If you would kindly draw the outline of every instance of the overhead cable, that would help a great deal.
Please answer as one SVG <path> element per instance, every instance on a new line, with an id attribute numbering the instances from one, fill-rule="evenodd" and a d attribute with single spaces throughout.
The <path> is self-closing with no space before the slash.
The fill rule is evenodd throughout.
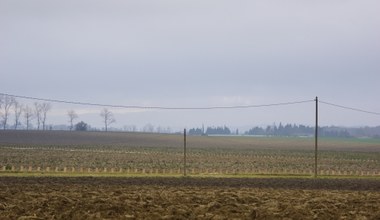
<path id="1" fill-rule="evenodd" d="M 40 98 L 20 95 L 16 95 L 4 93 L 0 93 L 0 95 L 3 95 L 18 98 L 32 100 L 49 102 L 58 103 L 70 104 L 79 105 L 89 106 L 106 107 L 115 108 L 138 109 L 145 109 L 168 110 L 203 110 L 226 109 L 234 109 L 255 108 L 266 107 L 277 106 L 292 105 L 304 103 L 314 102 L 314 100 L 308 100 L 298 101 L 286 102 L 266 104 L 256 105 L 246 105 L 224 106 L 219 106 L 197 107 L 177 107 L 155 106 L 151 106 L 129 105 L 116 105 L 96 103 L 70 101 L 54 99 Z"/>
<path id="2" fill-rule="evenodd" d="M 344 109 L 351 110 L 364 113 L 376 115 L 380 115 L 380 113 L 371 111 L 369 111 L 361 109 L 349 107 L 341 105 L 331 103 L 319 100 L 319 102 L 324 104 L 340 108 Z"/>

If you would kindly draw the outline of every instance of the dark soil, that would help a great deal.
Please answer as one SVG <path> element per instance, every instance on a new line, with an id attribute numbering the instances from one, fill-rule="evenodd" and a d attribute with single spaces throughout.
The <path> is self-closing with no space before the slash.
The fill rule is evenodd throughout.
<path id="1" fill-rule="evenodd" d="M 380 219 L 380 181 L 367 179 L 295 179 L 273 178 L 252 179 L 240 178 L 108 178 L 71 177 L 0 177 L 0 219 L 235 219 Z"/>
<path id="2" fill-rule="evenodd" d="M 302 178 L 203 178 L 181 177 L 129 177 L 125 178 L 121 177 L 0 177 L 0 183 L 9 185 L 14 184 L 70 184 L 101 185 L 114 186 L 133 185 L 160 186 L 183 187 L 234 187 L 239 188 L 243 187 L 250 188 L 265 188 L 288 189 L 311 189 L 340 190 L 371 191 L 380 191 L 380 179 L 367 179 L 331 178 L 322 179 Z"/>

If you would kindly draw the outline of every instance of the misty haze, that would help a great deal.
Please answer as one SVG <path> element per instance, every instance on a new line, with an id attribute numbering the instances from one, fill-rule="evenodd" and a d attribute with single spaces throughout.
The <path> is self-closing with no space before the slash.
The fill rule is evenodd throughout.
<path id="1" fill-rule="evenodd" d="M 380 93 L 380 2 L 376 0 L 348 1 L 285 1 L 167 0 L 148 1 L 114 0 L 21 1 L 0 0 L 0 185 L 6 190 L 0 190 L 0 219 L 380 219 L 380 103 L 377 98 Z"/>

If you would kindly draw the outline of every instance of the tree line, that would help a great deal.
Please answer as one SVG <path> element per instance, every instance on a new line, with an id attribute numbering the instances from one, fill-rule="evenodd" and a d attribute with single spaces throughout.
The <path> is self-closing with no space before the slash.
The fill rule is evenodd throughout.
<path id="1" fill-rule="evenodd" d="M 207 127 L 205 131 L 204 128 L 193 128 L 188 131 L 189 135 L 231 135 L 231 129 L 226 126 L 219 126 L 215 127 Z"/>
<path id="2" fill-rule="evenodd" d="M 6 95 L 0 95 L 0 125 L 3 130 L 9 129 L 13 129 L 17 130 L 22 124 L 26 130 L 32 129 L 32 125 L 35 124 L 37 130 L 48 130 L 47 121 L 47 117 L 52 108 L 51 103 L 47 102 L 34 102 L 33 105 L 23 104 L 18 101 L 14 97 Z M 69 130 L 78 130 L 83 131 L 88 129 L 88 124 L 82 121 L 75 124 L 75 122 L 80 116 L 72 109 L 67 111 L 69 126 Z M 109 126 L 116 121 L 113 113 L 106 108 L 101 110 L 100 115 L 104 124 L 104 130 L 108 131 Z M 13 121 L 9 121 L 12 117 Z"/>
<path id="3" fill-rule="evenodd" d="M 47 102 L 40 103 L 38 102 L 33 103 L 33 106 L 25 105 L 19 102 L 13 97 L 5 95 L 0 95 L 0 116 L 1 120 L 0 122 L 1 126 L 4 130 L 9 128 L 18 129 L 18 127 L 22 125 L 22 119 L 23 117 L 26 129 L 29 130 L 31 127 L 32 120 L 35 120 L 38 131 L 41 129 L 46 131 L 47 127 L 46 121 L 48 112 L 51 110 L 51 104 Z M 13 123 L 9 121 L 13 113 L 14 119 Z"/>
<path id="4" fill-rule="evenodd" d="M 29 105 L 21 103 L 12 96 L 0 95 L 0 125 L 3 130 L 10 129 L 27 129 L 48 130 L 53 129 L 47 125 L 48 114 L 52 108 L 51 102 L 35 102 Z M 281 122 L 279 125 L 275 125 L 263 127 L 255 126 L 242 134 L 246 135 L 277 136 L 313 136 L 315 131 L 313 126 L 290 124 L 283 125 Z M 346 128 L 330 126 L 319 127 L 319 134 L 323 137 L 365 137 L 380 138 L 380 126 L 376 127 Z M 239 135 L 239 130 L 233 131 L 227 126 L 207 127 L 206 129 L 202 128 L 193 128 L 189 130 L 188 135 Z M 73 130 L 84 131 L 89 129 L 89 125 L 82 121 L 78 121 L 79 115 L 71 108 L 67 113 L 69 130 Z M 104 130 L 108 131 L 110 125 L 116 122 L 115 118 L 112 112 L 106 108 L 102 108 L 99 115 L 104 125 Z M 141 131 L 146 132 L 171 133 L 171 128 L 158 126 L 157 128 L 150 124 L 146 124 Z M 137 132 L 137 126 L 125 126 L 123 130 Z"/>
<path id="5" fill-rule="evenodd" d="M 247 135 L 252 135 L 275 136 L 313 136 L 315 133 L 315 127 L 302 125 L 290 124 L 282 125 L 281 122 L 278 126 L 274 125 L 265 127 L 265 128 L 257 126 L 253 128 L 244 133 Z M 352 136 L 347 129 L 338 127 L 331 127 L 325 126 L 327 127 L 319 127 L 318 131 L 320 136 L 325 137 L 352 137 Z"/>
<path id="6" fill-rule="evenodd" d="M 296 137 L 305 136 L 315 136 L 315 127 L 311 126 L 291 124 L 284 124 L 280 123 L 279 125 L 274 125 L 263 127 L 258 126 L 254 127 L 243 133 L 245 135 L 268 136 L 286 136 L 290 137 L 292 136 Z M 333 126 L 324 126 L 318 128 L 319 136 L 324 137 L 340 137 L 344 138 L 355 137 L 363 137 L 380 138 L 380 126 L 374 127 L 350 128 L 339 127 Z M 209 127 L 205 130 L 204 128 L 193 128 L 189 130 L 189 135 L 238 135 L 239 131 L 234 132 L 226 126 L 220 126 L 218 127 Z"/>

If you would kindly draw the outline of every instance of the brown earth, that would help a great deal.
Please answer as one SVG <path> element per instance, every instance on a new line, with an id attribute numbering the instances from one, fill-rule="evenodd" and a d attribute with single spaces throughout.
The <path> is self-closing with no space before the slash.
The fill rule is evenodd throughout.
<path id="1" fill-rule="evenodd" d="M 21 146 L 74 146 L 78 148 L 84 146 L 103 147 L 109 149 L 118 149 L 126 147 L 166 147 L 183 148 L 183 136 L 179 134 L 136 133 L 134 132 L 81 132 L 59 131 L 30 131 L 0 130 L 0 146 L 10 146 L 14 145 Z M 314 150 L 314 138 L 262 137 L 251 137 L 247 136 L 243 137 L 225 136 L 187 136 L 187 146 L 190 148 L 227 149 L 251 149 L 302 150 Z M 319 145 L 320 150 L 376 152 L 380 152 L 379 141 L 372 141 L 344 139 L 328 139 L 320 138 Z"/>
<path id="2" fill-rule="evenodd" d="M 234 219 L 380 219 L 380 181 L 376 179 L 337 179 L 255 178 L 250 179 L 244 178 L 135 178 L 47 177 L 0 177 L 0 219 Z"/>
<path id="3" fill-rule="evenodd" d="M 114 132 L 81 132 L 59 131 L 24 131 L 0 130 L 0 170 L 5 166 L 6 170 L 32 167 L 36 170 L 39 166 L 43 171 L 47 168 L 63 171 L 65 167 L 79 169 L 102 169 L 145 170 L 149 172 L 154 169 L 163 170 L 177 170 L 183 167 L 183 136 L 179 134 L 161 134 Z M 213 173 L 273 173 L 309 173 L 314 167 L 314 138 L 268 137 L 244 137 L 188 136 L 187 141 L 187 166 L 190 170 L 194 169 L 195 173 L 209 171 Z M 318 166 L 322 174 L 330 173 L 349 175 L 377 175 L 380 170 L 380 140 L 370 139 L 366 140 L 352 139 L 321 139 L 319 143 Z"/>

